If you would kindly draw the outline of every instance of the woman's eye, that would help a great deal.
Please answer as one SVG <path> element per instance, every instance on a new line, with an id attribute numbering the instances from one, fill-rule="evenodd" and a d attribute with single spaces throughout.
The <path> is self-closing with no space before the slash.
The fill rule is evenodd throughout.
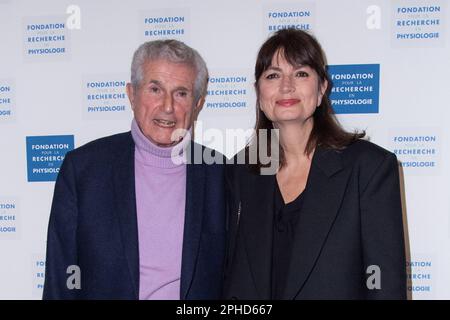
<path id="1" fill-rule="evenodd" d="M 309 76 L 308 73 L 307 73 L 303 71 L 298 71 L 300 72 L 297 72 L 296 76 L 299 77 L 307 77 Z"/>
<path id="2" fill-rule="evenodd" d="M 267 75 L 266 78 L 267 79 L 273 79 L 278 78 L 278 74 L 274 73 L 271 73 Z"/>

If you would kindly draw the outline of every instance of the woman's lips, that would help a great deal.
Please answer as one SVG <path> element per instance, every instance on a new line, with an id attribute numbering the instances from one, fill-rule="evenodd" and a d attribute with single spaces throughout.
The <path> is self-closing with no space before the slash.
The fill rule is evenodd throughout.
<path id="1" fill-rule="evenodd" d="M 287 107 L 291 106 L 300 102 L 300 100 L 298 99 L 281 99 L 283 100 L 278 100 L 277 99 L 276 104 L 282 106 Z"/>

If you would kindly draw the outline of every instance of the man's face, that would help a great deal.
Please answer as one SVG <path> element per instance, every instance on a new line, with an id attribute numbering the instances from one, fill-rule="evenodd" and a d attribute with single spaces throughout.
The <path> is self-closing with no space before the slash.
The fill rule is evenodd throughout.
<path id="1" fill-rule="evenodd" d="M 161 59 L 147 62 L 143 65 L 143 78 L 139 87 L 135 90 L 131 84 L 127 84 L 127 93 L 130 100 L 136 121 L 144 135 L 155 144 L 168 147 L 177 143 L 181 140 L 180 135 L 172 136 L 173 132 L 178 129 L 182 129 L 189 130 L 195 117 L 202 105 L 203 99 L 199 99 L 198 103 L 194 104 L 194 85 L 196 74 L 194 68 L 186 64 L 174 63 Z"/>

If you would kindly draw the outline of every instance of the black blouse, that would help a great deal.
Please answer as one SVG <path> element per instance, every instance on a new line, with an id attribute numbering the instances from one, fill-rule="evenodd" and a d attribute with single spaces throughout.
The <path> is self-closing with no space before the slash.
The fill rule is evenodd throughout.
<path id="1" fill-rule="evenodd" d="M 304 196 L 304 190 L 294 201 L 285 204 L 280 190 L 278 185 L 276 182 L 275 195 L 275 204 L 273 230 L 272 261 L 272 299 L 276 300 L 281 299 L 286 283 L 286 277 L 289 265 L 293 241 L 294 243 L 295 230 L 300 214 Z"/>

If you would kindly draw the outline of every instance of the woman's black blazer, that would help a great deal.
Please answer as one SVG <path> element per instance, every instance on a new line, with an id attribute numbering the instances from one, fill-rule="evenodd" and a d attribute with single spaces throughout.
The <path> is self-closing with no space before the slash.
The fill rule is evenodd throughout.
<path id="1" fill-rule="evenodd" d="M 368 141 L 359 140 L 343 150 L 339 151 L 317 147 L 313 157 L 302 208 L 297 226 L 283 299 L 406 299 L 406 276 L 405 251 L 399 178 L 398 163 L 395 155 Z M 271 255 L 274 202 L 275 175 L 259 175 L 251 172 L 246 165 L 228 165 L 227 172 L 229 231 L 224 290 L 224 299 L 271 299 Z"/>

